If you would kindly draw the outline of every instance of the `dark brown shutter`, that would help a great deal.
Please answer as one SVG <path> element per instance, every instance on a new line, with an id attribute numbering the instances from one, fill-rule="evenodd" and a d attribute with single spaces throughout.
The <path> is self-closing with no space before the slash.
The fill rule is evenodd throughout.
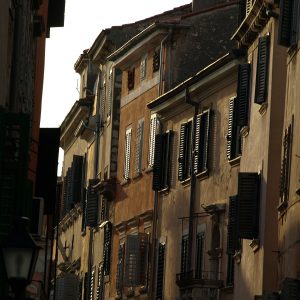
<path id="1" fill-rule="evenodd" d="M 266 101 L 267 97 L 267 82 L 268 72 L 269 50 L 269 40 L 270 40 L 269 36 L 264 36 L 259 39 L 258 52 L 257 66 L 256 79 L 255 101 L 255 103 L 261 104 Z"/>
<path id="2" fill-rule="evenodd" d="M 186 152 L 185 154 L 186 141 L 187 137 L 186 136 L 186 131 L 187 123 L 182 123 L 180 129 L 180 134 L 179 149 L 178 168 L 178 179 L 179 181 L 183 181 L 185 178 L 185 158 Z"/>
<path id="3" fill-rule="evenodd" d="M 140 264 L 139 263 L 139 235 L 128 235 L 126 240 L 125 261 L 125 286 L 128 287 L 133 287 L 138 286 L 139 276 L 140 272 L 139 271 Z"/>
<path id="4" fill-rule="evenodd" d="M 239 0 L 239 24 L 241 24 L 245 18 L 246 14 L 246 4 L 247 0 Z"/>
<path id="5" fill-rule="evenodd" d="M 162 170 L 163 170 L 162 162 L 162 158 L 163 154 L 162 152 L 163 138 L 161 134 L 157 134 L 155 137 L 154 159 L 153 170 L 153 178 L 152 189 L 157 191 L 161 189 Z"/>
<path id="6" fill-rule="evenodd" d="M 94 286 L 95 274 L 95 270 L 93 267 L 93 270 L 91 272 L 90 283 L 90 287 L 89 300 L 94 300 Z"/>
<path id="7" fill-rule="evenodd" d="M 129 70 L 128 71 L 128 90 L 132 90 L 134 88 L 135 74 L 135 69 L 134 67 Z"/>
<path id="8" fill-rule="evenodd" d="M 188 237 L 189 237 L 188 235 L 184 235 L 182 238 L 181 256 L 181 273 L 185 274 L 186 273 L 188 272 L 188 246 L 189 242 Z"/>
<path id="9" fill-rule="evenodd" d="M 237 220 L 237 215 L 238 211 L 237 213 L 238 202 L 237 204 L 238 198 L 236 194 L 235 196 L 233 196 L 229 197 L 229 205 L 228 216 L 227 237 L 227 253 L 232 255 L 234 254 L 236 249 L 237 249 L 237 240 L 238 242 L 237 235 L 237 225 L 238 227 Z"/>
<path id="10" fill-rule="evenodd" d="M 94 184 L 96 184 L 96 181 L 94 180 L 89 180 L 89 184 L 87 192 L 87 200 L 86 219 L 86 226 L 90 226 L 93 227 L 97 225 L 98 217 L 97 219 L 98 211 L 98 195 L 96 191 L 93 187 Z"/>
<path id="11" fill-rule="evenodd" d="M 238 237 L 245 239 L 252 239 L 258 237 L 259 230 L 258 226 L 259 216 L 259 192 L 260 176 L 256 173 L 239 173 L 238 180 Z"/>
<path id="12" fill-rule="evenodd" d="M 103 260 L 103 264 L 104 274 L 107 275 L 110 273 L 111 252 L 111 248 L 112 232 L 112 226 L 111 222 L 107 222 L 104 228 L 104 241 Z"/>
<path id="13" fill-rule="evenodd" d="M 162 300 L 163 298 L 163 289 L 164 271 L 165 253 L 165 244 L 159 243 L 158 250 L 158 261 L 157 270 L 156 289 L 156 299 L 158 300 Z"/>
<path id="14" fill-rule="evenodd" d="M 196 262 L 195 277 L 198 279 L 202 279 L 203 268 L 204 250 L 204 244 L 205 236 L 204 232 L 199 232 L 201 233 L 197 233 L 196 240 Z"/>
<path id="15" fill-rule="evenodd" d="M 160 49 L 158 49 L 154 52 L 153 59 L 153 73 L 159 70 L 160 66 Z"/>
<path id="16" fill-rule="evenodd" d="M 248 119 L 249 97 L 249 91 L 250 69 L 250 64 L 246 63 L 248 64 L 243 64 L 239 65 L 238 74 L 238 83 L 237 94 L 238 112 L 238 116 L 237 123 L 240 127 L 248 125 Z"/>
<path id="17" fill-rule="evenodd" d="M 162 176 L 162 188 L 167 188 L 170 186 L 171 174 L 171 156 L 172 142 L 173 132 L 171 131 L 167 131 L 163 136 L 163 154 L 162 165 L 163 169 Z"/>
<path id="18" fill-rule="evenodd" d="M 83 157 L 81 156 L 75 155 L 73 156 L 72 169 L 72 184 L 73 192 L 72 190 L 73 198 L 73 202 L 75 203 L 79 203 L 81 202 L 81 198 L 82 180 L 82 175 Z"/>
<path id="19" fill-rule="evenodd" d="M 289 278 L 285 278 L 283 281 L 282 285 L 281 300 L 293 300 L 300 299 L 300 281 L 297 279 Z"/>
<path id="20" fill-rule="evenodd" d="M 278 42 L 280 45 L 288 47 L 291 43 L 291 36 L 292 18 L 293 2 L 296 1 L 297 3 L 297 0 L 280 0 L 280 10 L 279 23 Z"/>
<path id="21" fill-rule="evenodd" d="M 65 213 L 69 212 L 72 209 L 73 205 L 73 192 L 72 175 L 72 168 L 68 168 L 66 175 L 67 183 L 67 199 L 64 212 Z"/>
<path id="22" fill-rule="evenodd" d="M 211 111 L 209 110 L 201 114 L 200 136 L 199 155 L 199 171 L 202 172 L 208 170 L 209 149 L 210 133 L 210 123 Z"/>
<path id="23" fill-rule="evenodd" d="M 96 299 L 99 300 L 104 300 L 104 271 L 103 264 L 100 264 L 98 268 L 98 282 L 97 286 Z"/>
<path id="24" fill-rule="evenodd" d="M 147 283 L 148 260 L 149 244 L 149 238 L 148 234 L 144 233 L 139 233 L 139 274 L 140 272 L 139 281 L 136 283 L 139 285 L 144 285 L 144 287 Z"/>
<path id="25" fill-rule="evenodd" d="M 231 98 L 229 102 L 229 112 L 228 123 L 227 142 L 227 156 L 228 160 L 230 160 L 236 157 L 237 141 L 237 135 L 236 116 L 236 106 L 237 101 L 236 98 Z"/>
<path id="26" fill-rule="evenodd" d="M 226 285 L 228 286 L 232 286 L 234 283 L 234 268 L 235 260 L 232 254 L 228 254 L 227 257 L 227 270 Z"/>
<path id="27" fill-rule="evenodd" d="M 200 114 L 196 117 L 195 132 L 195 146 L 194 157 L 193 172 L 196 174 L 200 172 L 200 167 L 199 169 L 200 161 L 200 142 L 201 144 L 200 137 L 201 117 L 201 114 Z"/>
<path id="28" fill-rule="evenodd" d="M 118 295 L 122 294 L 123 284 L 124 265 L 124 251 L 125 247 L 123 243 L 119 246 L 118 255 L 117 269 L 116 280 L 116 290 Z"/>
<path id="29" fill-rule="evenodd" d="M 84 277 L 84 300 L 89 300 L 89 295 L 90 291 L 89 284 L 88 274 L 89 273 L 85 272 Z"/>
<path id="30" fill-rule="evenodd" d="M 63 214 L 65 214 L 67 210 L 66 210 L 68 203 L 67 205 L 68 201 L 68 182 L 67 173 L 63 180 L 63 193 L 62 210 Z"/>

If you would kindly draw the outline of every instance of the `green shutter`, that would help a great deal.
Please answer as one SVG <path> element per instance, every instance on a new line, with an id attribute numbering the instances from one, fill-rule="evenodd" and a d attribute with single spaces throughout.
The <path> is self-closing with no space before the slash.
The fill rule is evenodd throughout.
<path id="1" fill-rule="evenodd" d="M 290 278 L 285 278 L 282 283 L 281 296 L 280 300 L 293 300 L 300 299 L 300 282 L 298 279 Z"/>
<path id="2" fill-rule="evenodd" d="M 87 199 L 86 218 L 86 226 L 90 226 L 93 227 L 97 225 L 98 217 L 98 196 L 97 191 L 92 187 L 99 181 L 95 180 L 89 180 L 89 185 L 87 191 Z"/>
<path id="3" fill-rule="evenodd" d="M 164 274 L 165 255 L 165 244 L 159 243 L 158 250 L 158 262 L 157 269 L 156 288 L 156 299 L 158 300 L 162 300 L 163 298 L 163 292 Z"/>
<path id="4" fill-rule="evenodd" d="M 293 2 L 298 0 L 280 0 L 280 10 L 279 23 L 278 42 L 280 45 L 288 47 L 291 43 L 291 34 L 292 20 Z"/>
<path id="5" fill-rule="evenodd" d="M 110 273 L 111 252 L 112 231 L 112 226 L 111 222 L 107 222 L 104 228 L 104 241 L 103 260 L 103 264 L 104 274 L 107 275 Z"/>
<path id="6" fill-rule="evenodd" d="M 261 104 L 265 102 L 267 99 L 267 82 L 268 72 L 269 50 L 269 40 L 270 40 L 269 36 L 264 36 L 259 39 L 258 52 L 257 66 L 256 79 L 255 100 L 255 103 Z"/>
<path id="7" fill-rule="evenodd" d="M 237 249 L 237 241 L 238 243 L 237 235 L 238 217 L 237 213 L 238 213 L 237 209 L 238 205 L 238 198 L 236 195 L 234 196 L 229 197 L 229 205 L 228 216 L 227 237 L 227 253 L 232 255 L 235 254 L 235 250 Z"/>
<path id="8" fill-rule="evenodd" d="M 123 243 L 119 246 L 118 253 L 117 271 L 116 278 L 116 290 L 118 295 L 122 294 L 123 285 L 124 265 L 124 251 L 125 247 Z"/>
<path id="9" fill-rule="evenodd" d="M 170 186 L 171 176 L 171 157 L 172 145 L 173 131 L 167 131 L 163 136 L 163 153 L 162 166 L 163 170 L 162 175 L 162 188 L 164 189 L 169 187 Z"/>

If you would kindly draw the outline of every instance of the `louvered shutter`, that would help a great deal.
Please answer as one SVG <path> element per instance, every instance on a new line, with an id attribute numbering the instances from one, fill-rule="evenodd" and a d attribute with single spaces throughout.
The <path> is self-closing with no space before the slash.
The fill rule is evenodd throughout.
<path id="1" fill-rule="evenodd" d="M 93 270 L 91 272 L 90 285 L 89 296 L 89 300 L 94 300 L 94 286 L 95 274 L 95 270 L 93 267 Z"/>
<path id="2" fill-rule="evenodd" d="M 171 155 L 172 145 L 173 131 L 170 130 L 163 135 L 163 147 L 162 171 L 162 181 L 161 179 L 162 184 L 162 188 L 167 188 L 170 186 L 171 174 Z"/>
<path id="3" fill-rule="evenodd" d="M 125 261 L 125 286 L 128 287 L 133 287 L 138 286 L 139 276 L 140 272 L 139 267 L 140 267 L 139 260 L 139 235 L 128 235 L 126 240 Z"/>
<path id="4" fill-rule="evenodd" d="M 289 278 L 285 278 L 282 284 L 281 300 L 293 300 L 300 299 L 300 281 L 297 279 Z"/>
<path id="5" fill-rule="evenodd" d="M 292 20 L 293 2 L 296 1 L 297 3 L 297 0 L 292 0 L 294 1 L 288 0 L 280 0 L 280 8 L 279 23 L 278 42 L 280 45 L 288 47 L 291 43 L 291 34 Z"/>
<path id="6" fill-rule="evenodd" d="M 180 129 L 180 134 L 179 149 L 178 168 L 178 180 L 181 181 L 185 180 L 187 178 L 185 177 L 186 171 L 185 166 L 186 146 L 187 134 L 186 136 L 187 130 L 186 131 L 187 125 L 187 123 L 182 123 Z"/>
<path id="7" fill-rule="evenodd" d="M 140 80 L 142 81 L 146 78 L 147 70 L 147 57 L 143 57 L 140 64 Z"/>
<path id="8" fill-rule="evenodd" d="M 156 49 L 158 50 L 155 50 L 153 57 L 153 73 L 159 70 L 160 66 L 160 49 Z"/>
<path id="9" fill-rule="evenodd" d="M 82 232 L 85 231 L 86 227 L 86 223 L 87 207 L 87 189 L 84 189 L 83 198 L 84 196 L 82 203 L 82 226 L 81 228 Z"/>
<path id="10" fill-rule="evenodd" d="M 237 142 L 236 135 L 237 137 L 236 118 L 236 98 L 231 98 L 229 102 L 229 112 L 228 123 L 227 142 L 227 156 L 228 160 L 235 158 L 236 154 Z"/>
<path id="11" fill-rule="evenodd" d="M 228 216 L 227 237 L 227 253 L 232 255 L 235 254 L 235 250 L 237 249 L 237 230 L 238 222 L 237 224 L 238 218 L 237 212 L 238 202 L 238 198 L 236 195 L 234 196 L 229 197 L 229 205 Z"/>
<path id="12" fill-rule="evenodd" d="M 88 274 L 89 273 L 85 272 L 84 277 L 84 300 L 89 300 L 89 295 L 90 291 L 89 286 Z"/>
<path id="13" fill-rule="evenodd" d="M 128 85 L 128 90 L 132 90 L 134 87 L 135 73 L 135 69 L 134 67 L 129 70 L 128 71 L 128 82 L 127 87 Z"/>
<path id="14" fill-rule="evenodd" d="M 259 38 L 257 67 L 256 78 L 255 102 L 256 103 L 261 104 L 266 101 L 267 97 L 267 82 L 268 72 L 269 50 L 269 36 L 264 36 L 264 37 Z"/>
<path id="15" fill-rule="evenodd" d="M 181 273 L 187 273 L 188 271 L 188 244 L 189 240 L 188 239 L 188 235 L 186 235 L 182 237 L 181 255 Z"/>
<path id="16" fill-rule="evenodd" d="M 293 45 L 297 44 L 298 38 L 298 28 L 299 10 L 299 0 L 293 0 L 292 19 L 291 23 L 290 44 Z"/>
<path id="17" fill-rule="evenodd" d="M 232 254 L 228 254 L 227 257 L 227 270 L 226 285 L 228 286 L 232 286 L 234 283 L 234 266 L 235 262 L 234 258 Z"/>
<path id="18" fill-rule="evenodd" d="M 73 205 L 73 191 L 72 172 L 72 168 L 68 168 L 66 175 L 67 179 L 67 200 L 65 208 L 65 213 L 66 213 L 72 209 Z"/>
<path id="19" fill-rule="evenodd" d="M 122 244 L 119 246 L 118 255 L 117 272 L 116 277 L 116 290 L 118 295 L 122 294 L 123 284 L 124 263 L 124 248 L 125 250 L 124 244 Z"/>
<path id="20" fill-rule="evenodd" d="M 194 174 L 196 174 L 200 172 L 200 167 L 199 169 L 200 161 L 200 142 L 201 144 L 200 137 L 201 117 L 201 114 L 200 114 L 196 116 L 195 133 L 195 144 L 194 159 L 193 170 Z"/>
<path id="21" fill-rule="evenodd" d="M 125 145 L 125 153 L 124 170 L 124 178 L 125 180 L 129 179 L 130 166 L 130 162 L 131 146 L 131 128 L 130 128 L 126 130 Z"/>
<path id="22" fill-rule="evenodd" d="M 101 93 L 100 110 L 100 116 L 101 122 L 103 125 L 105 118 L 105 108 L 106 92 L 106 84 L 104 80 Z"/>
<path id="23" fill-rule="evenodd" d="M 103 264 L 100 264 L 98 268 L 98 280 L 96 296 L 97 298 L 95 299 L 100 300 L 104 300 L 104 271 Z"/>
<path id="24" fill-rule="evenodd" d="M 144 233 L 139 233 L 139 275 L 140 273 L 137 284 L 140 285 L 144 285 L 144 287 L 147 283 L 148 263 L 149 243 L 149 238 L 148 234 Z"/>
<path id="25" fill-rule="evenodd" d="M 156 289 L 156 299 L 158 300 L 162 300 L 163 298 L 163 290 L 164 272 L 165 254 L 165 244 L 159 243 L 158 250 L 158 261 L 157 270 Z"/>
<path id="26" fill-rule="evenodd" d="M 157 191 L 161 189 L 162 185 L 161 183 L 162 175 L 162 168 L 163 170 L 162 161 L 162 155 L 163 157 L 162 148 L 162 144 L 163 139 L 161 134 L 159 134 L 155 136 L 155 142 L 154 155 L 153 174 L 153 178 L 152 189 Z"/>
<path id="27" fill-rule="evenodd" d="M 155 142 L 155 137 L 159 132 L 159 121 L 156 114 L 151 115 L 150 126 L 149 145 L 149 154 L 148 163 L 149 167 L 153 167 L 154 161 Z"/>
<path id="28" fill-rule="evenodd" d="M 82 173 L 83 157 L 81 156 L 75 155 L 73 156 L 72 171 L 72 184 L 73 192 L 72 190 L 73 198 L 73 202 L 75 203 L 79 203 L 81 202 L 81 198 L 82 180 Z"/>
<path id="29" fill-rule="evenodd" d="M 98 217 L 97 219 L 98 211 L 98 195 L 96 191 L 92 186 L 96 184 L 96 181 L 94 180 L 89 180 L 89 185 L 87 191 L 87 200 L 86 219 L 86 225 L 89 226 L 93 227 L 97 225 Z"/>
<path id="30" fill-rule="evenodd" d="M 204 232 L 199 232 L 201 233 L 197 233 L 196 240 L 196 264 L 195 277 L 198 279 L 202 279 L 203 268 L 204 250 L 205 250 L 204 246 L 205 236 Z"/>
<path id="31" fill-rule="evenodd" d="M 112 226 L 111 222 L 107 222 L 104 228 L 104 245 L 103 258 L 103 262 L 104 274 L 107 275 L 110 273 L 111 252 L 112 231 Z"/>
<path id="32" fill-rule="evenodd" d="M 142 161 L 143 143 L 143 138 L 144 124 L 144 120 L 139 120 L 137 130 L 136 143 L 135 162 L 135 166 L 134 171 L 136 175 L 137 175 L 141 174 L 142 170 Z"/>
<path id="33" fill-rule="evenodd" d="M 63 214 L 65 214 L 67 210 L 66 207 L 67 209 L 68 201 L 68 185 L 67 176 L 65 176 L 63 180 L 63 193 L 62 210 Z"/>
<path id="34" fill-rule="evenodd" d="M 211 111 L 209 110 L 201 114 L 200 133 L 200 143 L 198 152 L 199 154 L 199 159 L 198 172 L 202 172 L 208 170 L 209 149 L 210 135 L 210 125 Z"/>
<path id="35" fill-rule="evenodd" d="M 237 92 L 238 114 L 237 123 L 240 127 L 248 125 L 248 119 L 249 97 L 249 92 L 250 70 L 250 64 L 246 63 L 248 64 L 243 64 L 239 65 L 238 74 L 238 83 Z"/>
<path id="36" fill-rule="evenodd" d="M 246 4 L 247 0 L 239 0 L 239 24 L 241 24 L 245 18 L 246 14 Z"/>
<path id="37" fill-rule="evenodd" d="M 258 173 L 239 173 L 238 180 L 238 234 L 237 232 L 238 238 L 249 239 L 253 239 L 258 237 L 259 230 L 258 226 L 259 218 L 259 189 L 260 179 Z"/>
<path id="38" fill-rule="evenodd" d="M 113 88 L 114 84 L 113 77 L 113 72 L 111 68 L 109 76 L 108 97 L 107 112 L 107 116 L 108 118 L 111 114 L 112 105 L 113 99 Z"/>

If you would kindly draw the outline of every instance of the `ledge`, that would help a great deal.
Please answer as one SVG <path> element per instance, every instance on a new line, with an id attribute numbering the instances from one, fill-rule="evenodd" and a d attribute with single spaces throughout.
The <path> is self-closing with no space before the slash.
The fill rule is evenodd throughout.
<path id="1" fill-rule="evenodd" d="M 200 180 L 203 180 L 209 177 L 209 173 L 208 170 L 206 170 L 200 173 L 196 174 L 196 178 Z"/>
<path id="2" fill-rule="evenodd" d="M 131 178 L 134 180 L 135 180 L 142 177 L 142 173 L 141 172 L 136 174 Z"/>
<path id="3" fill-rule="evenodd" d="M 240 165 L 240 162 L 241 156 L 239 156 L 235 158 L 228 161 L 231 166 L 234 167 Z"/>
<path id="4" fill-rule="evenodd" d="M 159 194 L 163 195 L 167 195 L 169 192 L 170 191 L 170 187 L 167 187 L 163 189 L 158 191 L 159 193 Z"/>
<path id="5" fill-rule="evenodd" d="M 189 186 L 191 182 L 191 178 L 190 177 L 182 181 L 179 182 L 185 187 Z"/>

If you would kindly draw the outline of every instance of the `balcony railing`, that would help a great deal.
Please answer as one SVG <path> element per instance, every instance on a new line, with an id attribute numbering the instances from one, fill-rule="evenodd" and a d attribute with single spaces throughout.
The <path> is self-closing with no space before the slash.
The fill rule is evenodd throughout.
<path id="1" fill-rule="evenodd" d="M 190 271 L 176 274 L 176 283 L 180 288 L 184 288 L 190 286 L 196 286 L 206 288 L 219 288 L 223 287 L 224 283 L 223 280 L 220 280 L 220 273 L 211 271 L 194 272 L 196 271 L 192 270 Z"/>

